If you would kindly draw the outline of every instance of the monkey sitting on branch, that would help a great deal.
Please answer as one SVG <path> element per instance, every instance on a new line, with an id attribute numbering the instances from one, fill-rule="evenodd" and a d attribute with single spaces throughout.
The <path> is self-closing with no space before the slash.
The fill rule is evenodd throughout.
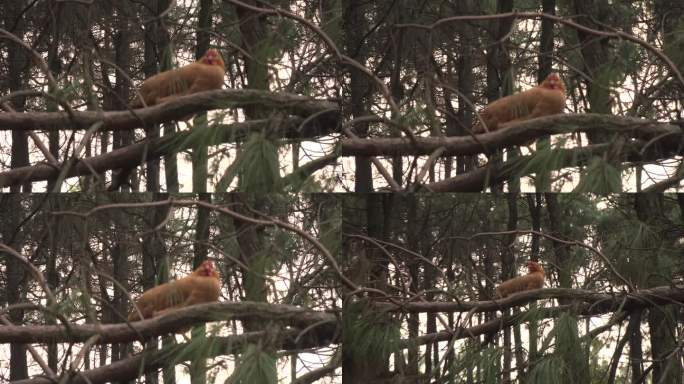
<path id="1" fill-rule="evenodd" d="M 499 130 L 504 123 L 516 121 L 522 121 L 544 116 L 562 113 L 565 106 L 566 90 L 564 83 L 557 73 L 551 73 L 540 85 L 524 91 L 495 100 L 478 113 L 481 119 L 477 119 L 472 131 L 474 135 Z"/>
<path id="2" fill-rule="evenodd" d="M 544 284 L 544 271 L 540 264 L 531 260 L 527 262 L 528 274 L 523 276 L 519 276 L 502 282 L 496 289 L 496 298 L 504 298 L 514 293 L 535 289 L 543 288 Z"/>

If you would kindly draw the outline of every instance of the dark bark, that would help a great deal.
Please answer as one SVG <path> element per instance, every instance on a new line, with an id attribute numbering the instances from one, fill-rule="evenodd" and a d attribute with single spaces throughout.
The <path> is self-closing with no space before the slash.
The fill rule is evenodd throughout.
<path id="1" fill-rule="evenodd" d="M 144 77 L 148 78 L 159 72 L 158 65 L 158 58 L 160 53 L 161 29 L 162 31 L 160 15 L 153 11 L 159 10 L 159 5 L 164 1 L 154 0 L 147 0 L 146 5 L 152 12 L 143 16 L 148 19 L 144 31 L 144 58 L 143 69 Z M 157 157 L 146 162 L 146 191 L 153 192 L 160 190 L 160 161 Z M 146 138 L 153 139 L 160 137 L 160 128 L 157 123 L 146 128 Z"/>
<path id="2" fill-rule="evenodd" d="M 51 43 L 49 48 L 47 61 L 50 71 L 55 78 L 59 76 L 62 67 L 59 52 L 60 43 L 62 40 L 62 25 L 59 21 L 63 16 L 63 5 L 53 0 L 48 3 L 48 10 L 50 14 Z M 49 151 L 53 157 L 59 161 L 59 131 L 48 132 L 48 143 Z M 46 111 L 50 112 L 57 111 L 57 104 L 48 99 Z M 55 179 L 48 180 L 47 190 L 52 191 L 55 186 Z M 49 92 L 56 92 L 53 86 L 49 86 Z M 88 185 L 91 181 L 89 178 L 86 182 L 86 190 L 88 190 Z"/>
<path id="3" fill-rule="evenodd" d="M 631 374 L 631 383 L 636 384 L 640 381 L 644 373 L 644 368 L 643 363 L 644 357 L 642 349 L 642 340 L 641 323 L 643 311 L 642 309 L 634 309 L 630 315 L 630 322 L 627 331 L 629 335 L 629 363 Z"/>
<path id="4" fill-rule="evenodd" d="M 541 22 L 540 42 L 538 56 L 538 69 L 537 78 L 539 84 L 553 71 L 554 39 L 554 22 L 544 17 Z M 535 187 L 536 191 L 551 191 L 551 175 L 549 171 L 544 173 L 538 173 L 535 179 Z M 556 0 L 542 0 L 542 12 L 548 14 L 555 15 Z M 537 142 L 537 149 L 545 148 L 549 148 L 550 144 L 550 136 L 544 134 Z"/>
<path id="5" fill-rule="evenodd" d="M 561 358 L 564 359 L 566 366 L 574 368 L 570 372 L 569 382 L 579 384 L 589 384 L 591 380 L 588 361 L 588 356 L 578 355 L 575 352 L 584 350 L 580 343 L 579 335 L 576 333 L 569 338 L 565 337 L 556 339 L 559 344 L 558 348 L 563 351 L 570 351 L 561 354 Z M 563 288 L 570 288 L 572 283 L 572 266 L 569 253 L 566 245 L 552 239 L 552 244 L 554 252 L 555 265 L 558 267 L 559 286 Z M 557 238 L 562 239 L 566 238 L 563 222 L 564 212 L 558 201 L 558 194 L 547 193 L 544 195 L 547 203 L 547 209 L 549 216 L 549 228 L 552 235 Z M 577 323 L 578 319 L 571 311 L 568 314 L 572 322 Z M 563 299 L 557 301 L 562 305 L 569 305 L 571 301 Z M 559 345 L 563 342 L 573 344 L 578 343 L 575 345 Z M 574 328 L 574 332 L 578 332 L 578 328 Z"/>
<path id="6" fill-rule="evenodd" d="M 392 65 L 389 88 L 395 103 L 399 104 L 404 97 L 404 87 L 401 74 L 404 67 L 403 59 L 404 59 L 405 29 L 395 29 L 390 36 L 390 47 L 392 51 Z M 398 185 L 402 185 L 403 175 L 403 158 L 400 156 L 394 156 L 392 159 L 392 176 Z M 404 22 L 404 5 L 402 2 L 399 6 L 394 8 L 392 12 L 393 17 L 396 23 L 400 24 Z M 393 129 L 390 135 L 393 137 L 400 137 L 400 133 Z M 396 119 L 401 116 L 391 116 Z"/>
<path id="7" fill-rule="evenodd" d="M 47 238 L 46 245 L 38 249 L 43 252 L 46 259 L 46 281 L 50 289 L 54 292 L 59 288 L 60 282 L 60 277 L 57 268 L 58 251 L 60 244 L 61 235 L 64 233 L 63 220 L 58 217 L 50 217 L 46 219 Z M 57 373 L 58 355 L 57 343 L 47 343 L 48 366 Z M 54 196 L 47 199 L 46 204 L 53 210 L 60 210 L 61 206 L 61 199 Z M 56 317 L 46 314 L 46 325 L 57 325 Z"/>
<path id="8" fill-rule="evenodd" d="M 586 82 L 590 113 L 611 114 L 612 103 L 608 87 L 604 79 L 606 66 L 610 61 L 609 41 L 598 36 L 576 29 L 577 36 L 581 46 L 583 70 L 591 77 Z M 602 26 L 597 23 L 606 23 L 610 8 L 607 0 L 574 0 L 574 9 L 576 14 L 580 16 L 576 21 L 580 24 L 593 29 L 603 30 Z M 586 132 L 590 144 L 607 142 L 611 136 L 601 132 Z"/>
<path id="9" fill-rule="evenodd" d="M 124 289 L 129 290 L 129 285 L 128 281 L 130 270 L 130 266 L 128 257 L 131 253 L 129 247 L 129 240 L 125 234 L 131 233 L 130 223 L 122 211 L 112 211 L 115 233 L 112 242 L 111 252 L 112 266 L 113 268 L 112 277 L 119 282 Z M 112 300 L 112 304 L 114 312 L 113 317 L 113 322 L 118 323 L 125 321 L 125 317 L 128 312 L 130 307 L 128 298 L 126 294 L 119 286 L 115 285 L 113 289 L 114 292 Z M 132 345 L 129 343 L 112 344 L 112 361 L 122 360 L 128 357 L 132 351 Z"/>
<path id="10" fill-rule="evenodd" d="M 212 25 L 212 0 L 200 0 L 199 5 L 198 24 L 196 32 L 197 37 L 196 54 L 196 59 L 199 60 L 210 47 L 210 33 Z M 193 147 L 192 152 L 193 191 L 196 193 L 202 193 L 207 192 L 208 170 L 208 146 L 204 145 L 198 145 Z M 207 113 L 205 112 L 195 117 L 194 123 L 198 128 L 208 125 L 207 117 Z"/>
<path id="11" fill-rule="evenodd" d="M 365 12 L 368 3 L 364 0 L 346 0 L 344 4 L 343 26 L 346 40 L 345 45 L 346 54 L 360 63 L 364 64 L 368 53 L 368 49 L 364 40 L 367 24 Z M 367 101 L 370 79 L 358 69 L 348 66 L 350 81 L 350 92 L 348 96 L 350 101 L 351 117 L 356 118 L 367 115 Z M 370 158 L 365 156 L 355 156 L 355 193 L 365 193 L 373 191 L 373 182 Z M 353 126 L 354 133 L 361 138 L 367 137 L 370 124 L 361 122 Z"/>
<path id="12" fill-rule="evenodd" d="M 517 237 L 515 233 L 506 236 L 505 247 L 502 252 L 502 276 L 501 280 L 504 281 L 515 276 L 515 267 L 516 266 L 514 245 Z M 503 334 L 504 352 L 503 359 L 503 383 L 511 383 L 511 378 L 512 356 L 511 329 L 504 329 Z M 509 193 L 505 195 L 508 208 L 508 216 L 507 231 L 513 231 L 517 230 L 518 224 L 518 211 L 517 206 L 518 194 L 514 193 Z M 518 367 L 523 366 L 522 361 L 519 360 L 516 362 Z M 507 310 L 503 315 L 510 315 L 511 311 Z M 519 348 L 521 346 L 515 345 Z"/>
<path id="13" fill-rule="evenodd" d="M 143 274 L 143 291 L 151 288 L 157 285 L 168 281 L 168 271 L 169 265 L 165 262 L 168 257 L 165 244 L 161 236 L 164 226 L 157 228 L 166 219 L 169 210 L 169 206 L 158 206 L 160 207 L 149 208 L 147 216 L 145 219 L 146 224 L 142 238 Z M 145 382 L 154 384 L 159 382 L 157 372 L 148 372 L 145 376 Z M 153 351 L 157 350 L 158 338 L 155 337 L 145 344 L 145 351 Z M 168 199 L 168 195 L 155 193 L 152 198 L 157 201 Z"/>
<path id="14" fill-rule="evenodd" d="M 342 362 L 343 370 L 343 383 L 357 383 L 372 382 L 382 377 L 388 372 L 389 356 L 373 356 L 350 353 L 350 349 L 343 344 L 343 358 Z M 389 223 L 392 206 L 392 196 L 379 194 L 363 194 L 361 198 L 365 203 L 365 213 L 366 234 L 372 238 L 386 240 L 391 229 Z M 387 290 L 387 272 L 388 260 L 385 254 L 375 247 L 371 246 L 364 249 L 364 257 L 368 267 L 368 279 L 367 286 L 383 291 Z M 412 369 L 411 364 L 409 360 L 409 370 Z M 419 287 L 417 280 L 415 287 Z M 377 317 L 375 321 L 379 321 Z"/>
<path id="15" fill-rule="evenodd" d="M 670 305 L 665 305 L 654 308 L 650 308 L 647 317 L 650 338 L 652 365 L 652 383 L 676 383 L 681 380 L 682 368 L 678 354 L 673 352 L 678 348 L 676 340 L 676 328 L 678 320 L 678 311 L 676 306 Z M 664 246 L 673 247 L 677 241 L 677 234 L 673 237 L 668 230 L 672 225 L 664 213 L 664 195 L 651 193 L 634 194 L 635 211 L 638 219 L 650 227 L 653 231 L 658 233 Z M 650 280 L 660 284 L 670 282 L 661 276 L 665 276 L 669 271 L 662 271 L 663 267 L 658 265 L 656 260 L 655 270 L 658 275 Z"/>
<path id="16" fill-rule="evenodd" d="M 171 70 L 170 47 L 171 49 L 169 33 L 165 23 L 165 17 L 158 20 L 156 37 L 157 57 L 159 64 L 159 71 Z M 169 193 L 175 193 L 179 192 L 179 184 L 176 153 L 164 155 L 164 165 L 166 188 Z M 168 10 L 172 0 L 157 0 L 156 14 L 160 15 Z M 176 130 L 176 122 L 167 122 L 163 124 L 164 129 L 163 136 L 173 135 Z M 174 376 L 175 372 L 168 372 Z"/>
<path id="17" fill-rule="evenodd" d="M 435 301 L 435 294 L 433 289 L 438 282 L 438 277 L 437 272 L 433 264 L 426 261 L 434 259 L 432 249 L 435 243 L 434 235 L 431 231 L 427 230 L 428 224 L 431 218 L 431 207 L 428 199 L 424 199 L 424 195 L 417 195 L 417 200 L 421 205 L 419 206 L 421 214 L 420 219 L 416 224 L 416 228 L 420 241 L 417 250 L 419 254 L 424 255 L 427 260 L 420 260 L 421 268 L 423 272 L 422 291 L 426 292 L 425 297 L 427 301 Z M 434 372 L 433 378 L 440 379 L 440 370 L 441 356 L 439 347 L 436 343 L 426 345 L 425 368 L 425 372 Z M 437 318 L 436 314 L 428 314 L 426 321 L 426 333 L 431 334 L 437 332 Z M 386 206 L 386 212 L 392 212 L 391 208 Z M 385 227 L 390 228 L 389 222 Z"/>
<path id="18" fill-rule="evenodd" d="M 194 246 L 193 269 L 199 267 L 203 261 L 207 259 L 208 255 L 208 251 L 210 222 L 210 210 L 205 207 L 198 207 L 195 232 Z M 205 359 L 194 359 L 190 367 L 191 377 L 192 384 L 201 384 L 206 382 L 207 365 Z M 193 328 L 192 333 L 193 339 L 198 338 L 202 339 L 206 338 L 206 326 L 203 325 Z M 198 199 L 207 203 L 211 204 L 211 195 L 207 193 L 199 193 Z"/>
<path id="19" fill-rule="evenodd" d="M 486 62 L 487 83 L 485 93 L 487 98 L 487 102 L 490 103 L 500 98 L 511 94 L 513 81 L 511 67 L 511 62 L 504 38 L 509 32 L 513 26 L 513 18 L 497 19 L 490 21 L 490 46 L 487 51 Z M 507 13 L 513 11 L 513 0 L 497 0 L 497 13 Z M 498 151 L 488 156 L 489 162 L 500 165 L 503 160 L 503 152 Z M 499 193 L 503 193 L 503 183 L 496 183 L 491 186 L 492 192 Z"/>
<path id="20" fill-rule="evenodd" d="M 447 131 L 448 136 L 469 136 L 471 128 L 473 124 L 473 109 L 467 101 L 474 100 L 474 57 L 476 49 L 474 45 L 477 44 L 477 38 L 471 25 L 464 23 L 458 27 L 461 31 L 462 39 L 462 43 L 458 52 L 456 67 L 457 75 L 457 88 L 460 92 L 458 96 L 458 102 L 459 108 L 456 115 L 458 128 L 451 132 Z M 456 174 L 463 174 L 471 171 L 477 167 L 477 156 L 457 156 Z M 471 1 L 466 2 L 460 1 L 456 5 L 458 14 L 472 14 L 476 12 Z M 446 123 L 450 126 L 448 119 Z"/>
<path id="21" fill-rule="evenodd" d="M 113 31 L 113 39 L 115 55 L 114 61 L 119 70 L 115 70 L 116 78 L 112 98 L 112 110 L 123 110 L 127 109 L 126 103 L 130 98 L 130 71 L 132 56 L 131 46 L 132 36 L 130 29 L 129 12 L 130 10 L 126 3 L 121 3 L 121 7 L 117 8 L 116 23 L 117 30 Z M 118 171 L 114 171 L 112 175 L 112 185 L 109 190 L 134 191 L 139 191 L 139 181 L 136 169 L 130 168 L 123 168 Z M 134 142 L 134 135 L 132 131 L 115 131 L 113 137 L 113 149 L 126 147 Z"/>
<path id="22" fill-rule="evenodd" d="M 24 48 L 12 41 L 5 40 L 8 49 L 7 54 L 8 67 L 7 78 L 7 83 L 10 92 L 22 90 L 26 87 L 29 65 L 28 54 Z M 5 11 L 4 28 L 22 40 L 26 31 L 25 10 L 26 4 L 26 0 L 19 0 L 8 3 L 9 5 Z M 10 163 L 11 169 L 29 165 L 28 137 L 26 132 L 16 130 L 12 132 L 12 138 L 11 159 Z M 10 192 L 31 192 L 32 186 L 30 182 L 25 182 L 21 185 L 14 185 L 10 187 Z M 13 108 L 18 112 L 24 112 L 26 100 L 26 97 L 17 97 L 13 99 Z"/>
<path id="23" fill-rule="evenodd" d="M 21 194 L 5 194 L 0 197 L 0 211 L 5 213 L 6 220 L 0 220 L 3 243 L 17 250 L 21 249 L 23 243 L 21 229 L 18 227 L 22 220 L 20 216 L 21 208 Z M 6 294 L 5 301 L 10 305 L 20 303 L 25 296 L 24 288 L 26 283 L 26 272 L 21 262 L 15 258 L 0 252 L 5 260 L 6 286 Z M 20 380 L 28 377 L 27 354 L 26 344 L 18 343 L 11 343 L 10 347 L 9 376 L 10 380 Z M 23 324 L 24 311 L 20 309 L 9 310 L 9 320 L 14 324 Z"/>
<path id="24" fill-rule="evenodd" d="M 530 255 L 530 259 L 539 262 L 540 242 L 540 235 L 537 234 L 541 231 L 542 194 L 537 193 L 535 194 L 526 194 L 531 220 L 531 224 L 532 230 L 538 233 L 532 234 Z M 531 365 L 538 360 L 538 323 L 536 319 L 531 319 L 529 327 L 529 349 L 528 360 L 531 362 L 528 371 L 534 366 Z M 530 306 L 531 310 L 536 309 L 536 303 L 532 303 Z"/>
<path id="25" fill-rule="evenodd" d="M 419 252 L 420 248 L 420 241 L 418 231 L 418 210 L 417 195 L 411 194 L 402 200 L 406 202 L 407 209 L 406 218 L 406 225 L 407 247 L 414 251 Z M 409 289 L 413 292 L 418 292 L 420 288 L 418 284 L 420 281 L 419 268 L 420 262 L 414 258 L 409 258 L 406 263 L 410 278 L 410 282 Z M 408 357 L 407 374 L 417 374 L 419 371 L 420 351 L 417 345 L 409 345 L 408 350 Z M 418 337 L 420 328 L 420 318 L 419 314 L 409 314 L 407 320 L 410 340 Z"/>

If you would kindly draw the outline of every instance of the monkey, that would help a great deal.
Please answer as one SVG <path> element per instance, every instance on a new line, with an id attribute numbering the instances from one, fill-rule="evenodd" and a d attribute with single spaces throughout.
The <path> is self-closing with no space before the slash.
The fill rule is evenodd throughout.
<path id="1" fill-rule="evenodd" d="M 535 289 L 543 288 L 544 282 L 544 271 L 540 264 L 531 260 L 527 262 L 529 274 L 523 276 L 519 276 L 502 282 L 496 289 L 496 298 L 504 298 L 509 295 L 518 292 Z"/>
<path id="2" fill-rule="evenodd" d="M 485 125 L 478 119 L 473 127 L 473 134 L 477 134 L 495 131 L 501 128 L 501 125 L 508 122 L 529 120 L 538 117 L 562 113 L 565 106 L 565 98 L 566 88 L 560 76 L 556 73 L 551 73 L 541 84 L 528 90 L 498 99 L 486 106 L 479 114 Z"/>
<path id="3" fill-rule="evenodd" d="M 145 320 L 162 314 L 169 310 L 180 308 L 195 304 L 218 301 L 221 286 L 218 273 L 214 268 L 214 264 L 209 260 L 205 260 L 196 270 L 186 277 L 156 286 L 144 292 L 138 299 L 135 304 Z M 135 309 L 128 315 L 128 321 L 134 321 L 141 320 L 139 313 Z"/>
<path id="4" fill-rule="evenodd" d="M 219 52 L 215 49 L 208 49 L 202 58 L 197 61 L 177 69 L 168 70 L 152 76 L 144 81 L 140 87 L 139 93 L 129 105 L 130 108 L 140 108 L 145 105 L 150 106 L 160 104 L 178 96 L 191 94 L 202 91 L 222 88 L 225 71 L 225 64 Z M 121 185 L 127 184 L 133 168 L 121 168 L 118 172 L 114 171 L 112 178 L 112 184 L 108 187 L 107 191 L 117 191 Z M 185 121 L 191 119 L 193 115 L 188 115 L 179 120 Z"/>
<path id="5" fill-rule="evenodd" d="M 219 52 L 215 49 L 209 49 L 198 61 L 179 68 L 162 72 L 151 77 L 145 80 L 140 87 L 139 91 L 140 95 L 131 102 L 130 108 L 139 108 L 144 106 L 139 96 L 141 96 L 147 106 L 157 105 L 178 96 L 191 94 L 202 91 L 222 88 L 225 71 L 225 64 Z"/>

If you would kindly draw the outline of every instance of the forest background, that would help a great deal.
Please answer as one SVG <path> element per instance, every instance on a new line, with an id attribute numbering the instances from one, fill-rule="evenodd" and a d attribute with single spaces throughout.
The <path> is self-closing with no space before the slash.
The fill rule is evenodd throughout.
<path id="1" fill-rule="evenodd" d="M 0 195 L 0 344 L 0 380 L 98 382 L 213 382 L 456 382 L 679 383 L 682 379 L 682 247 L 684 238 L 682 184 L 684 72 L 684 4 L 677 0 L 497 0 L 479 1 L 423 0 L 200 0 L 196 1 L 16 0 L 0 4 L 0 189 L 13 193 Z M 205 259 L 215 260 L 221 275 L 221 300 L 133 327 L 124 322 L 132 301 L 143 290 L 188 273 Z M 128 107 L 142 81 L 153 74 L 197 60 L 211 47 L 219 50 L 227 66 L 224 89 L 180 97 L 164 104 L 132 111 Z M 565 114 L 512 123 L 497 132 L 471 135 L 480 110 L 490 102 L 536 85 L 552 72 L 559 73 L 567 88 Z M 526 260 L 539 260 L 546 271 L 545 288 L 496 301 L 493 292 L 498 282 L 523 273 Z M 193 332 L 161 337 L 193 325 Z M 415 194 L 411 192 L 462 192 L 457 194 Z M 355 192 L 342 196 L 317 192 Z"/>

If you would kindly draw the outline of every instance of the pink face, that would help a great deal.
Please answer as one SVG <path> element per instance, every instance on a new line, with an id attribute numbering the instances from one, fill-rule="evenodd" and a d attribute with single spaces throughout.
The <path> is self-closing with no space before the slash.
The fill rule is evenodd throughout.
<path id="1" fill-rule="evenodd" d="M 218 53 L 215 49 L 211 49 L 206 52 L 202 61 L 203 63 L 211 65 L 218 63 Z"/>
<path id="2" fill-rule="evenodd" d="M 528 267 L 529 272 L 533 272 L 541 270 L 540 269 L 540 267 L 538 263 L 532 261 L 528 261 L 527 265 Z"/>
<path id="3" fill-rule="evenodd" d="M 546 79 L 545 84 L 546 82 L 546 87 L 550 89 L 561 89 L 561 81 L 559 75 L 556 73 L 551 73 Z"/>
<path id="4" fill-rule="evenodd" d="M 212 276 L 214 271 L 214 267 L 213 263 L 209 260 L 205 260 L 207 261 L 204 261 L 201 267 L 201 275 L 204 276 Z"/>

